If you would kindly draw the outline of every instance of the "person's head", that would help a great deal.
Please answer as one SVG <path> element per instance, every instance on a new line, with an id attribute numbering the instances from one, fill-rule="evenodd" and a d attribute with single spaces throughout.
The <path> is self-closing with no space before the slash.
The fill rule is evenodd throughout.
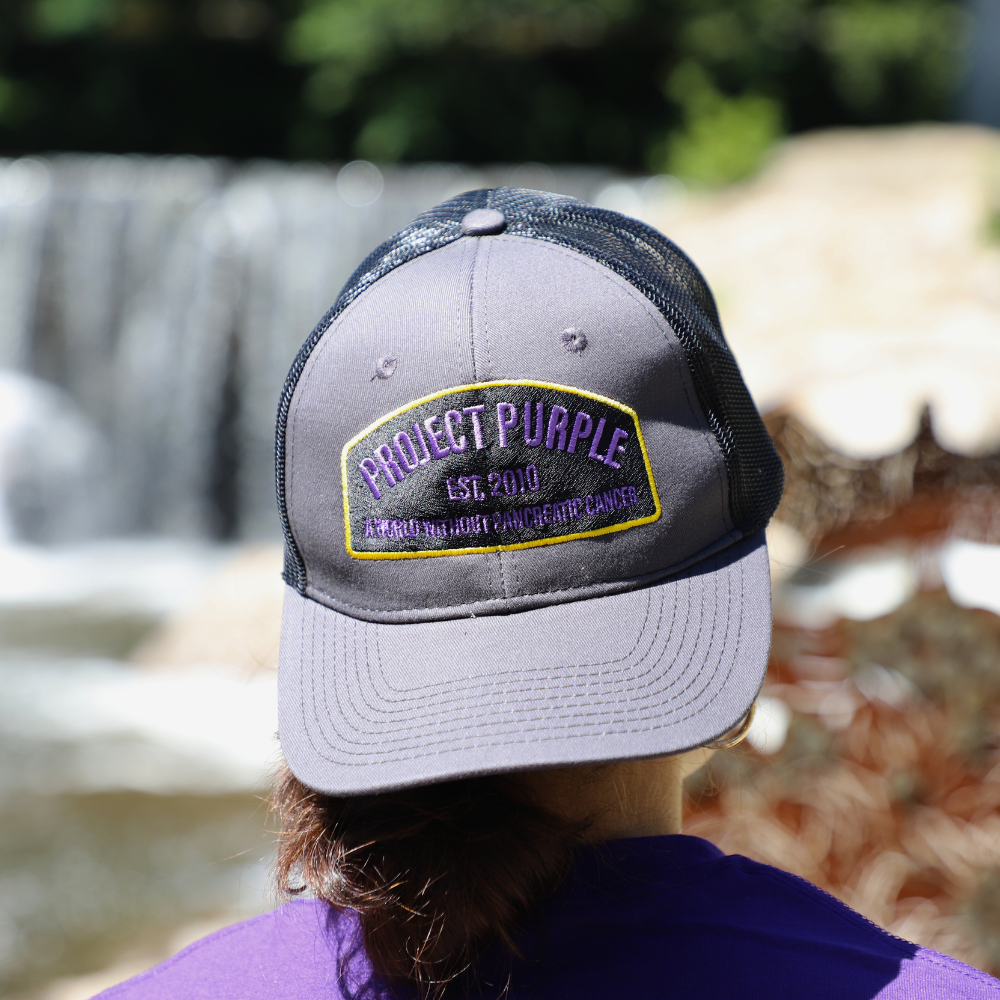
<path id="1" fill-rule="evenodd" d="M 762 682 L 770 636 L 770 592 L 763 530 L 781 496 L 781 466 L 722 335 L 711 294 L 692 263 L 664 237 L 639 222 L 559 196 L 503 188 L 464 194 L 422 216 L 366 259 L 298 355 L 282 394 L 277 433 L 278 492 L 286 538 L 286 595 L 279 674 L 280 736 L 288 766 L 275 791 L 284 829 L 278 872 L 285 885 L 309 888 L 337 906 L 359 912 L 365 949 L 382 978 L 419 983 L 432 991 L 474 966 L 479 951 L 492 940 L 509 943 L 518 923 L 558 884 L 582 841 L 668 830 L 688 752 L 711 743 L 746 717 Z"/>

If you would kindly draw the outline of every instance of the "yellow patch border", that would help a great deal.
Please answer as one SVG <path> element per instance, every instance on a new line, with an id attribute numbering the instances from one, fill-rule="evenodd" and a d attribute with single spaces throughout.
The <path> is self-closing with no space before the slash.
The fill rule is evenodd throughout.
<path id="1" fill-rule="evenodd" d="M 357 559 L 402 559 L 435 557 L 508 551 L 557 544 L 565 541 L 598 536 L 657 521 L 661 515 L 661 505 L 637 413 L 625 404 L 592 392 L 558 384 L 529 380 L 500 380 L 452 387 L 412 401 L 398 408 L 367 427 L 345 444 L 341 454 L 342 485 L 346 548 L 349 555 Z M 655 512 L 647 517 L 590 531 L 525 542 L 493 546 L 429 551 L 389 553 L 373 552 L 357 552 L 352 545 L 348 494 L 347 457 L 350 449 L 381 426 L 398 416 L 423 404 L 453 393 L 500 386 L 526 386 L 566 392 L 594 400 L 618 409 L 633 419 L 643 457 L 644 464 L 654 500 Z"/>

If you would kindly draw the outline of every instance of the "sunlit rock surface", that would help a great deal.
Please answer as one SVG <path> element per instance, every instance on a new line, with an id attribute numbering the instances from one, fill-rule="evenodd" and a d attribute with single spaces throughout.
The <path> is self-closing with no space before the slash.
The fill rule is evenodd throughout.
<path id="1" fill-rule="evenodd" d="M 974 456 L 1000 448 L 1000 244 L 989 229 L 1000 204 L 1000 132 L 968 126 L 931 125 L 907 128 L 835 131 L 796 138 L 777 150 L 772 164 L 755 180 L 720 194 L 675 196 L 641 211 L 695 259 L 717 294 L 727 334 L 759 406 L 766 411 L 784 405 L 832 447 L 849 458 L 876 459 L 903 450 L 917 435 L 924 406 L 929 406 L 936 441 L 948 451 Z"/>
<path id="2" fill-rule="evenodd" d="M 185 667 L 193 664 L 224 666 L 251 674 L 275 670 L 277 666 L 281 609 L 285 587 L 282 579 L 283 549 L 281 545 L 252 545 L 237 551 L 203 584 L 198 593 L 142 642 L 130 657 L 133 663 L 154 667 Z"/>

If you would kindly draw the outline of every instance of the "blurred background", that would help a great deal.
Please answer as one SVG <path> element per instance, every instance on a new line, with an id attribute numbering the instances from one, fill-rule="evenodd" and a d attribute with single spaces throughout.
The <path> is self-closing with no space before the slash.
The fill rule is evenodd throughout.
<path id="1" fill-rule="evenodd" d="M 651 222 L 694 257 L 716 291 L 728 337 L 786 464 L 787 491 L 770 530 L 776 620 L 772 663 L 750 744 L 703 769 L 690 783 L 688 832 L 804 875 L 890 930 L 1000 975 L 1000 130 L 1000 0 L 2 0 L 0 15 L 0 996 L 21 1000 L 80 1000 L 160 960 L 207 932 L 275 905 L 265 881 L 272 837 L 263 799 L 276 755 L 274 689 L 282 581 L 272 482 L 273 421 L 279 389 L 296 350 L 361 258 L 423 209 L 468 188 L 507 184 L 565 192 Z"/>

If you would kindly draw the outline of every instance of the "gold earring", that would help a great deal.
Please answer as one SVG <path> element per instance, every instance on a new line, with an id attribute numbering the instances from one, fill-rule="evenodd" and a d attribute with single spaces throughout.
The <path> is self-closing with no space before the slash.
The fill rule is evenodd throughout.
<path id="1" fill-rule="evenodd" d="M 755 700 L 736 730 L 731 734 L 705 744 L 706 748 L 722 750 L 732 749 L 744 740 L 753 722 L 757 704 Z"/>

